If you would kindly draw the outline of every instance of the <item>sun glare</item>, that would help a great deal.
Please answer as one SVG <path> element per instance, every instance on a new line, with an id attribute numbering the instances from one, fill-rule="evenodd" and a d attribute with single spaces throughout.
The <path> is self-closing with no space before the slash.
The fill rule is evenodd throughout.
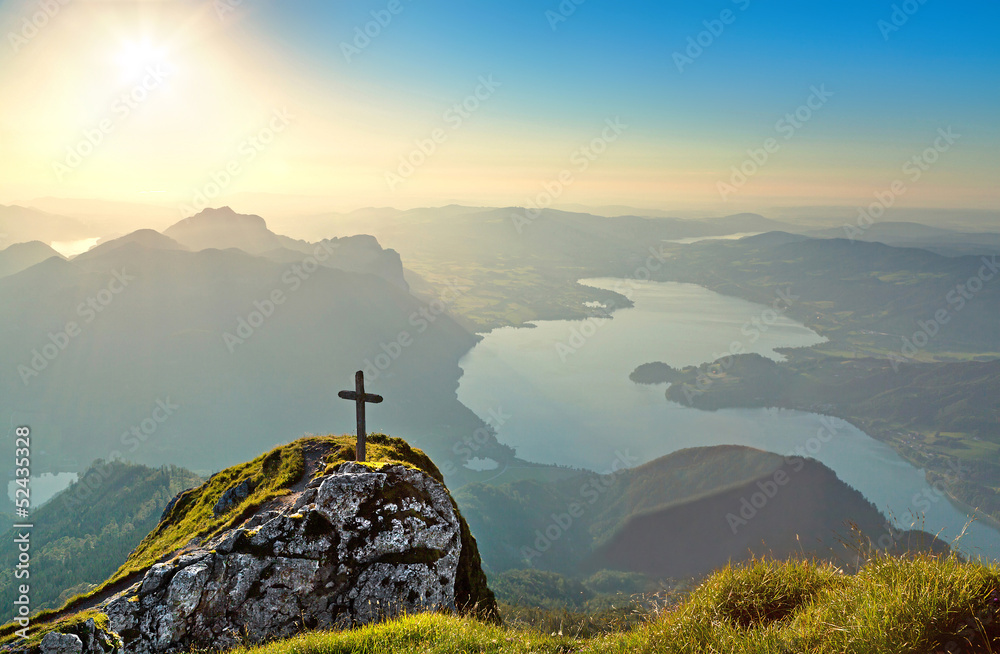
<path id="1" fill-rule="evenodd" d="M 132 78 L 151 66 L 156 66 L 165 62 L 166 56 L 165 50 L 147 39 L 136 41 L 131 41 L 123 43 L 118 52 L 115 59 L 123 78 Z"/>

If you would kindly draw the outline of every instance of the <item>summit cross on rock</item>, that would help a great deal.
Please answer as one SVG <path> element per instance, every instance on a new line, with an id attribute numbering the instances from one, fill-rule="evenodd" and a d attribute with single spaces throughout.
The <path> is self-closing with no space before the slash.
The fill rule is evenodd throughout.
<path id="1" fill-rule="evenodd" d="M 383 397 L 376 394 L 366 394 L 364 386 L 364 376 L 362 371 L 357 371 L 355 377 L 356 387 L 354 391 L 340 391 L 338 395 L 344 399 L 356 401 L 357 432 L 356 460 L 363 463 L 366 459 L 366 436 L 365 403 L 379 403 L 383 402 Z"/>

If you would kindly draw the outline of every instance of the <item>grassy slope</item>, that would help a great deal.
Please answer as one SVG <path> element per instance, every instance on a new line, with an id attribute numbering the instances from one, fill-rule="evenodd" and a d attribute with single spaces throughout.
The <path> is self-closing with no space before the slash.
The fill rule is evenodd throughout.
<path id="1" fill-rule="evenodd" d="M 941 650 L 985 653 L 984 639 L 1000 645 L 997 605 L 1000 571 L 997 567 L 926 557 L 907 559 L 876 557 L 858 575 L 848 576 L 831 567 L 804 562 L 756 561 L 748 565 L 721 569 L 706 580 L 683 602 L 636 629 L 583 640 L 484 624 L 473 620 L 433 614 L 422 614 L 346 632 L 319 632 L 239 652 L 249 654 L 328 654 L 356 652 L 375 654 L 481 652 L 485 653 L 570 652 L 618 653 L 651 652 L 700 654 L 706 652 L 749 652 L 773 654 L 795 652 L 921 653 Z"/>

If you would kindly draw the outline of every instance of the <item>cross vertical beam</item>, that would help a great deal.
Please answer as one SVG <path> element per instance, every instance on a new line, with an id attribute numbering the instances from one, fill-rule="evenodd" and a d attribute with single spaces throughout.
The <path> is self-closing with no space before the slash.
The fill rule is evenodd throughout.
<path id="1" fill-rule="evenodd" d="M 381 403 L 383 400 L 382 396 L 375 394 L 369 394 L 365 393 L 363 371 L 357 371 L 355 375 L 355 391 L 342 391 L 338 394 L 340 398 L 355 401 L 356 405 L 357 435 L 356 460 L 363 463 L 366 459 L 366 428 L 365 403 Z"/>

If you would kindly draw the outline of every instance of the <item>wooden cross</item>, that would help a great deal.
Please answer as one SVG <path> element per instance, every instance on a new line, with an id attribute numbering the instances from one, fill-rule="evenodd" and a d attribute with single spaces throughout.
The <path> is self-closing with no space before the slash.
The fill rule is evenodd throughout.
<path id="1" fill-rule="evenodd" d="M 379 403 L 383 402 L 383 397 L 375 394 L 366 394 L 364 386 L 364 377 L 362 371 L 357 371 L 355 377 L 356 391 L 339 391 L 339 398 L 356 401 L 357 434 L 356 460 L 363 463 L 366 459 L 366 438 L 365 403 Z"/>

